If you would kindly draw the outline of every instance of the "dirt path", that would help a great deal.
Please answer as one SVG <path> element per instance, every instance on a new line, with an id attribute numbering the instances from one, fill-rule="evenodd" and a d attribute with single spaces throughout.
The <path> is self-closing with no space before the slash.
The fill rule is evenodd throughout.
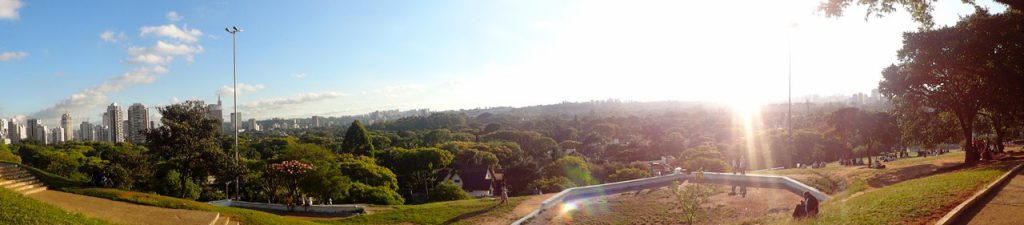
<path id="1" fill-rule="evenodd" d="M 1021 224 L 1020 212 L 1024 212 L 1024 173 L 1019 173 L 1014 177 L 995 194 L 983 199 L 979 202 L 980 207 L 975 207 L 966 211 L 964 217 L 967 221 L 958 221 L 958 224 Z"/>
<path id="2" fill-rule="evenodd" d="M 198 225 L 208 225 L 217 217 L 217 213 L 176 209 L 171 209 L 139 205 L 93 197 L 73 194 L 57 191 L 48 190 L 27 196 L 48 204 L 54 205 L 69 211 L 81 213 L 89 217 L 97 218 L 119 224 L 133 224 L 172 225 L 189 225 L 193 224 Z"/>
<path id="3" fill-rule="evenodd" d="M 513 209 L 512 213 L 488 219 L 479 223 L 483 225 L 505 225 L 510 224 L 515 221 L 525 216 L 534 210 L 545 200 L 549 198 L 555 194 L 546 194 L 542 195 L 537 195 L 523 201 Z"/>

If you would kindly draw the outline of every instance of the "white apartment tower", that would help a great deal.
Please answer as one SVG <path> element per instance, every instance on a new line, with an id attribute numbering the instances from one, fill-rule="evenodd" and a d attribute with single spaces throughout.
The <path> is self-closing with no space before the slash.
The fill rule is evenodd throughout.
<path id="1" fill-rule="evenodd" d="M 125 141 L 124 128 L 124 114 L 122 108 L 116 103 L 112 103 L 107 109 L 104 120 L 109 122 L 108 128 L 109 132 L 109 141 L 115 143 L 119 143 Z"/>
<path id="2" fill-rule="evenodd" d="M 144 134 L 149 128 L 149 112 L 145 105 L 139 103 L 135 103 L 129 107 L 128 111 L 128 120 L 126 128 L 127 128 L 126 136 L 129 141 L 133 143 L 145 143 L 145 138 Z"/>
<path id="3" fill-rule="evenodd" d="M 74 139 L 74 132 L 72 118 L 71 114 L 67 112 L 66 112 L 62 115 L 61 120 L 61 124 L 60 128 L 64 129 L 63 130 L 61 134 L 63 139 L 61 142 L 65 141 L 69 141 Z"/>
<path id="4" fill-rule="evenodd" d="M 66 139 L 64 139 L 65 132 L 66 130 L 61 127 L 56 127 L 54 128 L 53 128 L 49 135 L 49 139 L 47 144 L 58 144 L 62 143 L 66 141 Z"/>
<path id="5" fill-rule="evenodd" d="M 42 127 L 40 119 L 28 119 L 27 124 L 27 135 L 29 140 L 37 141 L 42 144 L 45 144 L 45 140 L 46 138 L 44 134 L 46 130 L 38 130 Z"/>
<path id="6" fill-rule="evenodd" d="M 94 128 L 94 127 L 91 123 L 87 122 L 82 122 L 80 125 L 79 132 L 79 136 L 78 138 L 84 141 L 97 141 L 96 134 Z"/>

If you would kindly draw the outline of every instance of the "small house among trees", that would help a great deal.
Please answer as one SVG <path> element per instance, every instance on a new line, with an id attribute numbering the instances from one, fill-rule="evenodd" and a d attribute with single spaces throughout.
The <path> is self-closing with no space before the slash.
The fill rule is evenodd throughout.
<path id="1" fill-rule="evenodd" d="M 481 165 L 476 166 L 464 166 L 453 169 L 442 171 L 443 178 L 441 182 L 449 180 L 461 188 L 471 196 L 479 198 L 480 197 L 484 197 L 493 196 L 497 194 L 500 188 L 500 180 L 494 170 L 488 167 Z"/>

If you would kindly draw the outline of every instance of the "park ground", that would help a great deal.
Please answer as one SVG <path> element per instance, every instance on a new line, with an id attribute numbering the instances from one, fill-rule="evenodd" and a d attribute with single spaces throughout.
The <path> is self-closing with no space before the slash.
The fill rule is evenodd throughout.
<path id="1" fill-rule="evenodd" d="M 528 214 L 551 195 L 524 196 L 510 198 L 508 203 L 502 204 L 497 199 L 488 198 L 441 202 L 418 205 L 385 206 L 367 205 L 369 213 L 365 215 L 342 217 L 322 217 L 290 215 L 230 207 L 215 206 L 206 203 L 153 194 L 127 191 L 105 188 L 83 188 L 81 183 L 38 170 L 31 170 L 34 175 L 45 182 L 56 184 L 51 186 L 56 189 L 25 196 L 0 187 L 0 224 L 23 224 L 27 225 L 42 224 L 205 224 L 209 222 L 196 220 L 209 220 L 216 213 L 244 224 L 270 225 L 275 224 L 483 224 L 487 225 L 508 224 Z M 161 216 L 168 218 L 154 221 Z"/>
<path id="2" fill-rule="evenodd" d="M 829 193 L 833 199 L 822 204 L 822 214 L 815 218 L 802 220 L 791 220 L 788 215 L 800 198 L 784 190 L 767 188 L 749 188 L 747 196 L 743 197 L 730 194 L 727 186 L 718 186 L 699 222 L 709 224 L 921 224 L 932 223 L 987 183 L 995 179 L 1020 162 L 1019 157 L 1008 157 L 1002 161 L 989 162 L 971 167 L 961 166 L 963 152 L 954 152 L 940 156 L 924 158 L 909 158 L 887 163 L 887 169 L 881 170 L 832 164 L 816 169 L 789 169 L 757 172 L 759 173 L 788 176 Z M 350 217 L 310 217 L 281 215 L 252 210 L 214 206 L 204 203 L 151 194 L 123 191 L 114 189 L 66 187 L 62 190 L 70 193 L 157 207 L 221 213 L 245 224 L 507 224 L 529 213 L 551 195 L 513 197 L 508 204 L 499 204 L 497 200 L 489 198 L 442 202 L 419 205 L 387 206 L 368 206 L 370 214 Z M 573 211 L 551 210 L 532 223 L 580 224 L 683 224 L 682 219 L 667 187 L 588 199 L 579 203 Z M 67 221 L 71 224 L 107 224 L 112 222 L 89 215 L 64 211 L 59 207 L 12 193 L 3 193 L 4 201 L 11 208 L 34 209 L 21 214 L 1 213 L 0 217 L 8 217 L 6 221 L 19 221 L 25 224 L 45 224 L 31 218 Z M 46 182 L 72 186 L 73 182 L 34 171 L 35 175 Z M 1012 183 L 1005 188 L 1018 188 Z"/>
<path id="3" fill-rule="evenodd" d="M 747 197 L 731 196 L 727 186 L 720 186 L 717 192 L 704 207 L 705 211 L 698 223 L 703 224 L 928 224 L 933 223 L 985 185 L 994 180 L 1021 162 L 1019 153 L 1005 155 L 1002 160 L 982 163 L 971 167 L 962 166 L 963 152 L 956 151 L 939 156 L 906 158 L 886 163 L 887 169 L 871 169 L 861 166 L 846 166 L 830 163 L 825 168 L 809 169 L 788 169 L 756 172 L 763 174 L 788 176 L 828 193 L 833 199 L 822 204 L 822 212 L 818 217 L 794 221 L 790 216 L 792 209 L 801 199 L 797 196 L 785 190 L 766 188 L 749 188 Z M 656 189 L 598 197 L 576 202 L 572 211 L 556 208 L 542 215 L 534 224 L 685 224 L 680 211 L 673 201 L 667 187 Z"/>

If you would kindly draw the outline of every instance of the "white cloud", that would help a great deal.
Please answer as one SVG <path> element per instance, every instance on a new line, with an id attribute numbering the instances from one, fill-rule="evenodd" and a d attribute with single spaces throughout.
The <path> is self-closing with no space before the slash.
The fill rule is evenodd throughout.
<path id="1" fill-rule="evenodd" d="M 290 74 L 289 76 L 293 78 L 299 79 L 303 79 L 308 77 L 309 76 L 305 73 L 296 73 L 294 74 Z"/>
<path id="2" fill-rule="evenodd" d="M 112 79 L 93 87 L 81 91 L 72 95 L 66 99 L 49 108 L 40 111 L 33 114 L 32 117 L 52 121 L 59 117 L 64 112 L 82 112 L 100 106 L 107 104 L 107 93 L 116 92 L 128 87 L 135 85 L 152 83 L 156 81 L 159 75 L 167 71 L 158 65 L 153 67 L 138 67 L 131 71 L 122 74 Z"/>
<path id="3" fill-rule="evenodd" d="M 4 52 L 0 53 L 0 62 L 4 61 L 19 60 L 24 58 L 28 56 L 28 53 L 22 51 L 19 51 L 15 52 Z"/>
<path id="4" fill-rule="evenodd" d="M 175 44 L 165 42 L 161 40 L 157 42 L 154 46 L 148 48 L 140 47 L 129 47 L 127 51 L 129 55 L 128 62 L 138 64 L 161 65 L 165 65 L 171 63 L 175 56 L 184 56 L 188 62 L 194 61 L 194 55 L 198 53 L 202 53 L 204 50 L 201 45 Z"/>
<path id="5" fill-rule="evenodd" d="M 113 43 L 116 43 L 127 39 L 127 36 L 122 32 L 116 32 L 109 30 L 108 30 L 103 32 L 98 36 L 102 39 L 101 40 Z"/>
<path id="6" fill-rule="evenodd" d="M 140 65 L 131 70 L 92 87 L 80 91 L 50 107 L 35 113 L 31 117 L 51 121 L 56 121 L 62 113 L 66 111 L 79 113 L 85 115 L 99 107 L 110 104 L 107 98 L 108 94 L 114 93 L 138 85 L 154 83 L 164 74 L 169 72 L 168 65 L 177 57 L 183 57 L 191 61 L 194 55 L 204 51 L 202 46 L 197 43 L 197 37 L 203 34 L 200 30 L 186 28 L 180 29 L 174 24 L 159 26 L 145 26 L 141 28 L 140 36 L 153 35 L 157 40 L 151 47 L 141 47 L 131 46 L 126 49 L 127 62 Z M 100 33 L 100 38 L 104 40 L 124 40 L 128 38 L 111 31 Z"/>
<path id="7" fill-rule="evenodd" d="M 166 14 L 166 17 L 169 21 L 174 22 L 180 21 L 184 19 L 184 17 L 179 15 L 178 13 L 174 11 L 171 11 Z"/>
<path id="8" fill-rule="evenodd" d="M 362 94 L 382 96 L 390 98 L 394 98 L 408 96 L 420 93 L 426 91 L 426 87 L 422 85 L 416 84 L 408 84 L 404 85 L 391 85 L 383 87 L 384 88 L 375 89 L 369 92 L 364 93 Z"/>
<path id="9" fill-rule="evenodd" d="M 24 5 L 20 0 L 0 0 L 0 20 L 5 19 L 10 20 L 14 20 L 19 18 L 19 14 L 18 10 Z"/>
<path id="10" fill-rule="evenodd" d="M 312 93 L 305 93 L 287 98 L 280 98 L 256 101 L 241 105 L 242 107 L 250 111 L 257 112 L 275 109 L 278 109 L 285 106 L 292 106 L 312 102 L 336 98 L 345 96 L 349 96 L 349 94 L 339 92 L 329 91 L 330 92 Z"/>
<path id="11" fill-rule="evenodd" d="M 244 93 L 250 93 L 258 91 L 265 88 L 266 87 L 262 84 L 258 84 L 252 85 L 243 83 L 239 83 L 241 84 L 238 84 L 238 94 L 240 95 Z M 225 85 L 218 91 L 218 94 L 224 96 L 228 96 L 232 95 L 233 89 L 231 86 Z"/>
<path id="12" fill-rule="evenodd" d="M 193 43 L 197 41 L 199 37 L 203 34 L 200 30 L 196 29 L 189 29 L 186 25 L 180 28 L 174 24 L 166 24 L 168 25 L 156 26 L 145 26 L 140 29 L 141 36 L 146 36 L 152 34 L 158 36 L 173 38 L 182 42 L 189 43 Z"/>

